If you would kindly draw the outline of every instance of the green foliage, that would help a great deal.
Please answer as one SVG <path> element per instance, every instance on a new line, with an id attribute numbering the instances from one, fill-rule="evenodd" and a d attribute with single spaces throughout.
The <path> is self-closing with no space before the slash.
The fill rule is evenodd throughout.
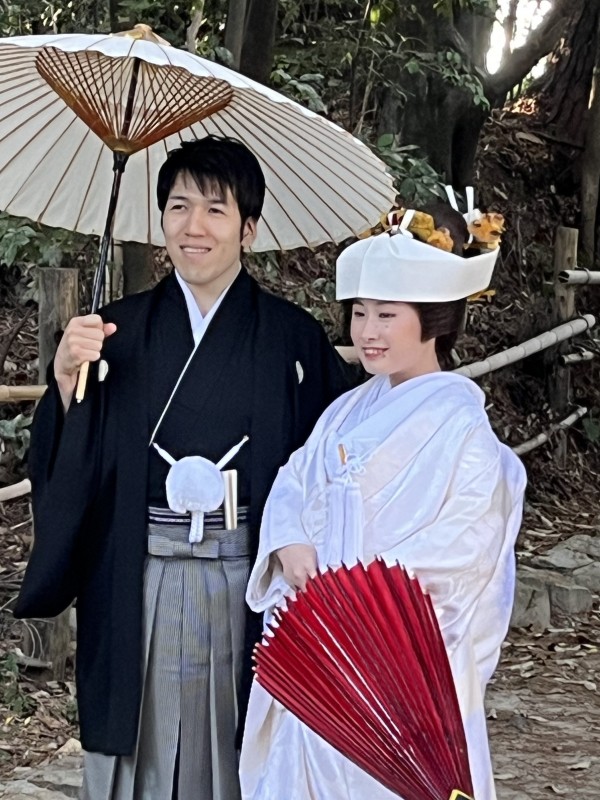
<path id="1" fill-rule="evenodd" d="M 35 707 L 34 701 L 26 694 L 22 690 L 19 681 L 19 670 L 16 658 L 13 654 L 7 654 L 0 663 L 0 705 L 9 710 L 12 714 L 20 716 L 29 714 Z"/>
<path id="2" fill-rule="evenodd" d="M 417 145 L 408 145 L 400 146 L 393 134 L 384 134 L 378 138 L 376 149 L 379 155 L 388 166 L 394 178 L 396 188 L 403 202 L 416 206 L 420 206 L 437 199 L 446 199 L 442 178 L 431 166 L 425 158 L 417 154 L 419 149 Z"/>
<path id="3" fill-rule="evenodd" d="M 6 442 L 14 443 L 12 449 L 19 460 L 23 458 L 29 446 L 30 436 L 30 427 L 33 417 L 19 414 L 13 419 L 9 420 L 0 419 L 0 444 L 3 450 Z"/>
<path id="4" fill-rule="evenodd" d="M 404 69 L 411 75 L 421 74 L 425 75 L 430 74 L 439 75 L 447 84 L 465 89 L 472 94 L 474 105 L 487 109 L 491 106 L 485 95 L 484 88 L 480 79 L 466 63 L 460 53 L 455 50 L 449 49 L 444 51 L 433 52 L 415 51 L 407 51 L 408 58 L 404 65 Z"/>
<path id="5" fill-rule="evenodd" d="M 587 418 L 583 419 L 582 424 L 586 437 L 591 444 L 596 444 L 600 443 L 600 419 L 592 412 Z"/>
<path id="6" fill-rule="evenodd" d="M 10 266 L 17 262 L 33 263 L 39 266 L 59 267 L 67 264 L 72 266 L 95 247 L 94 240 L 81 234 L 61 229 L 54 229 L 37 225 L 26 219 L 14 217 L 0 211 L 0 265 Z"/>
<path id="7" fill-rule="evenodd" d="M 71 697 L 67 701 L 64 712 L 64 716 L 70 724 L 79 724 L 78 707 L 77 702 L 75 698 Z"/>
<path id="8" fill-rule="evenodd" d="M 111 10 L 109 0 L 64 0 L 58 3 L 51 0 L 14 0 L 9 3 L 0 3 L 0 35 L 5 36 L 47 33 L 89 33 L 128 29 L 138 22 L 149 24 L 158 34 L 175 46 L 185 46 L 185 35 L 196 7 L 196 0 L 183 0 L 175 4 L 160 4 L 152 0 L 120 0 Z M 206 34 L 219 34 L 226 14 L 226 3 L 222 0 L 207 0 L 204 7 L 207 22 L 200 34 L 201 39 Z M 217 45 L 223 44 L 218 40 Z"/>
<path id="9" fill-rule="evenodd" d="M 19 253 L 27 249 L 36 238 L 37 233 L 26 220 L 11 217 L 8 215 L 0 212 L 0 261 L 10 267 L 14 263 Z"/>
<path id="10" fill-rule="evenodd" d="M 325 76 L 318 72 L 302 72 L 300 60 L 286 56 L 279 56 L 274 69 L 271 74 L 271 84 L 284 94 L 308 107 L 313 112 L 326 114 L 327 110 L 321 96 L 325 82 Z"/>
<path id="11" fill-rule="evenodd" d="M 451 16 L 454 10 L 470 12 L 482 16 L 494 16 L 496 11 L 497 3 L 493 0 L 435 0 L 433 7 L 438 13 Z"/>
<path id="12" fill-rule="evenodd" d="M 335 255 L 322 250 L 314 254 L 310 262 L 314 272 L 310 274 L 305 271 L 305 261 L 301 255 L 301 251 L 283 254 L 269 252 L 248 254 L 245 258 L 245 263 L 253 277 L 266 289 L 289 300 L 305 309 L 321 323 L 332 338 L 338 339 L 342 329 L 342 311 L 339 305 L 335 303 L 335 288 L 334 271 Z"/>

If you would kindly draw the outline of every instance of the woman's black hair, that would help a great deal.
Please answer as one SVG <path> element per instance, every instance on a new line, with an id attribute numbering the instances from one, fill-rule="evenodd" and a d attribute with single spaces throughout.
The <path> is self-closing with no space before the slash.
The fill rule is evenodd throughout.
<path id="1" fill-rule="evenodd" d="M 183 142 L 179 148 L 170 151 L 159 172 L 157 184 L 157 198 L 158 206 L 162 214 L 166 206 L 170 192 L 178 176 L 183 173 L 189 174 L 204 195 L 217 188 L 223 196 L 230 190 L 238 206 L 243 225 L 249 219 L 256 221 L 260 218 L 265 194 L 265 181 L 263 172 L 256 157 L 245 145 L 235 139 L 210 135 L 201 139 Z"/>
<path id="2" fill-rule="evenodd" d="M 463 330 L 466 313 L 466 298 L 443 302 L 431 302 L 411 303 L 418 313 L 421 325 L 421 340 L 425 341 L 435 338 L 435 344 L 436 354 L 441 367 L 445 369 L 449 368 L 452 364 L 450 355 L 460 332 Z"/>
<path id="3" fill-rule="evenodd" d="M 466 298 L 452 301 L 438 302 L 413 302 L 409 303 L 418 313 L 421 326 L 421 341 L 435 340 L 436 355 L 442 369 L 448 369 L 452 367 L 451 351 L 459 335 L 463 329 L 466 315 Z M 433 216 L 436 229 L 443 227 L 448 229 L 454 243 L 453 253 L 462 255 L 469 235 L 467 225 L 462 215 L 446 203 L 436 202 L 418 209 Z M 351 301 L 344 306 L 344 322 L 349 323 L 351 315 L 351 307 L 354 301 Z"/>
<path id="4" fill-rule="evenodd" d="M 441 366 L 445 369 L 452 365 L 450 355 L 458 337 L 463 328 L 466 315 L 466 299 L 459 299 L 454 301 L 440 302 L 424 302 L 412 304 L 418 312 L 422 330 L 422 342 L 435 338 L 436 355 Z M 448 229 L 454 243 L 453 253 L 462 256 L 469 235 L 466 221 L 461 214 L 446 203 L 437 202 L 425 206 L 420 210 L 433 216 L 436 229 L 443 227 Z"/>

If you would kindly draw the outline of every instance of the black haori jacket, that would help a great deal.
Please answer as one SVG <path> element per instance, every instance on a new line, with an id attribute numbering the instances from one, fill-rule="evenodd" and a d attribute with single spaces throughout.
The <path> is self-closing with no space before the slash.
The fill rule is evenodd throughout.
<path id="1" fill-rule="evenodd" d="M 61 612 L 77 599 L 77 684 L 82 746 L 87 750 L 117 755 L 132 754 L 136 739 L 141 693 L 141 630 L 144 562 L 146 557 L 147 495 L 150 433 L 193 346 L 185 298 L 173 274 L 150 291 L 125 298 L 102 309 L 103 319 L 117 324 L 117 332 L 104 343 L 103 356 L 110 367 L 105 382 L 99 383 L 93 364 L 84 401 L 63 413 L 59 393 L 53 380 L 36 411 L 29 459 L 35 529 L 34 545 L 15 610 L 16 617 L 51 617 Z M 243 269 L 220 305 L 175 396 L 180 407 L 190 411 L 189 432 L 204 445 L 198 454 L 217 459 L 246 433 L 250 433 L 249 496 L 252 532 L 257 544 L 262 508 L 277 470 L 304 441 L 324 407 L 350 386 L 348 373 L 319 324 L 306 312 L 263 291 Z M 253 618 L 248 625 L 248 654 L 261 629 Z"/>

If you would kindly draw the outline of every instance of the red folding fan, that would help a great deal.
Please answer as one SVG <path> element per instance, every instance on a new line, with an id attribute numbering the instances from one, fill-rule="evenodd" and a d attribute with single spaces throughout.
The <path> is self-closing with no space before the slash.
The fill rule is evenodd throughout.
<path id="1" fill-rule="evenodd" d="M 469 800 L 473 794 L 465 735 L 448 658 L 430 597 L 421 590 L 420 584 L 398 565 L 389 567 L 379 559 L 366 568 L 361 564 L 327 571 L 310 580 L 306 590 L 288 602 L 286 610 L 276 610 L 276 621 L 255 651 L 257 681 L 301 721 L 383 785 L 406 800 Z"/>

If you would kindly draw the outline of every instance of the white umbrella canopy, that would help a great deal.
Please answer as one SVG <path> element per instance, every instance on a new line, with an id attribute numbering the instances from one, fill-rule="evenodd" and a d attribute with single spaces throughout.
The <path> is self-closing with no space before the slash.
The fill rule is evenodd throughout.
<path id="1" fill-rule="evenodd" d="M 17 216 L 25 216 L 44 224 L 96 235 L 103 233 L 113 177 L 113 149 L 131 154 L 122 181 L 112 235 L 119 240 L 164 244 L 155 195 L 157 173 L 169 150 L 187 140 L 211 134 L 236 137 L 254 151 L 265 173 L 267 188 L 264 209 L 254 251 L 283 250 L 341 241 L 369 229 L 394 202 L 395 192 L 384 165 L 364 144 L 339 127 L 285 97 L 225 67 L 170 46 L 147 30 L 123 35 L 58 35 L 0 38 L 0 209 Z M 133 66 L 139 64 L 139 92 L 133 97 L 131 120 L 124 125 L 142 148 L 133 153 L 121 131 Z M 89 112 L 85 123 L 75 112 L 81 100 L 93 105 L 94 113 L 105 122 L 93 125 Z M 167 119 L 173 115 L 174 97 L 177 108 L 170 135 L 160 139 Z M 141 129 L 151 129 L 158 141 L 145 145 Z M 65 76 L 72 69 L 81 87 L 71 85 Z M 54 87 L 41 75 L 54 72 Z"/>

